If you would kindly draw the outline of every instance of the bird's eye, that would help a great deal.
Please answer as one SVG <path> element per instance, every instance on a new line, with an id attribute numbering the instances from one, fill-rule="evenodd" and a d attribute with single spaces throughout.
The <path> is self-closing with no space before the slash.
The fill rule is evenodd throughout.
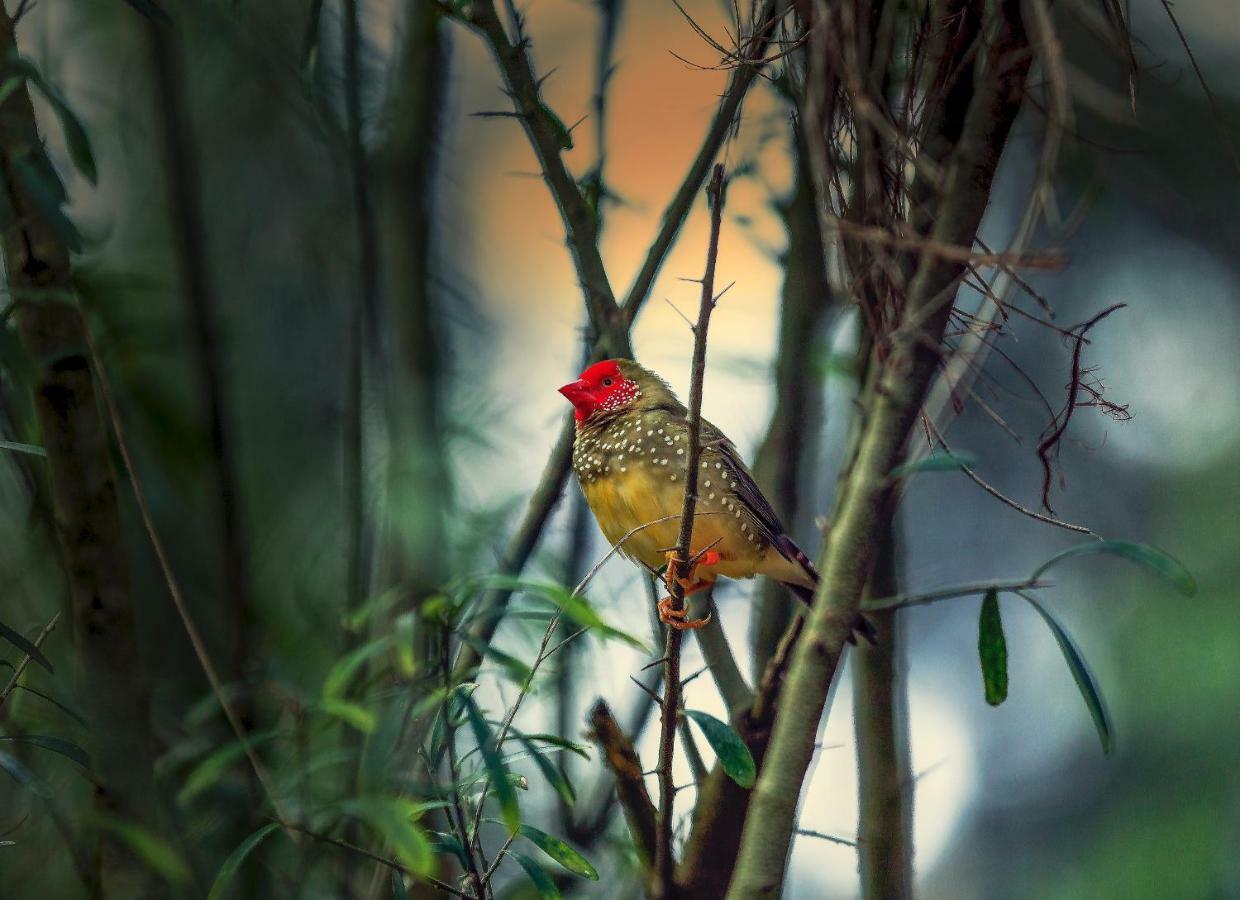
<path id="1" fill-rule="evenodd" d="M 613 378 L 608 377 L 603 380 L 602 384 L 605 386 L 612 386 L 613 382 Z"/>

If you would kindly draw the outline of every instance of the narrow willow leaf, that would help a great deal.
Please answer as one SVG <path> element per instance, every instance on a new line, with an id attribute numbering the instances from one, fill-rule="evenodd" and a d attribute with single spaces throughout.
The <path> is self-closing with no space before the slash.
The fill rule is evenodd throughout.
<path id="1" fill-rule="evenodd" d="M 84 717 L 71 707 L 59 700 L 54 695 L 26 685 L 18 684 L 14 688 L 35 695 L 58 708 L 67 715 L 81 725 L 85 726 L 86 724 Z"/>
<path id="2" fill-rule="evenodd" d="M 633 635 L 607 624 L 584 597 L 575 594 L 561 585 L 551 583 L 535 582 L 503 576 L 492 576 L 483 580 L 486 586 L 521 592 L 546 600 L 559 608 L 560 612 L 579 626 L 596 632 L 606 638 L 619 640 L 647 653 L 651 652 L 649 645 Z"/>
<path id="3" fill-rule="evenodd" d="M 933 472 L 954 471 L 975 467 L 977 463 L 976 458 L 968 454 L 939 453 L 925 456 L 918 460 L 913 461 L 894 467 L 888 475 L 892 481 L 922 472 Z"/>
<path id="4" fill-rule="evenodd" d="M 262 827 L 247 837 L 241 844 L 237 846 L 224 862 L 217 875 L 206 900 L 222 900 L 229 884 L 245 860 L 255 848 L 274 832 L 281 828 L 280 823 L 271 823 Z"/>
<path id="5" fill-rule="evenodd" d="M 588 746 L 583 744 L 566 739 L 557 735 L 545 733 L 525 733 L 515 728 L 510 728 L 509 740 L 526 740 L 543 743 L 575 753 L 583 759 L 589 761 L 591 758 Z"/>
<path id="6" fill-rule="evenodd" d="M 1030 578 L 1035 581 L 1045 572 L 1062 561 L 1081 555 L 1100 553 L 1118 556 L 1147 567 L 1174 586 L 1184 596 L 1194 596 L 1197 587 L 1195 579 L 1183 564 L 1160 549 L 1144 544 L 1125 541 L 1101 541 L 1084 543 L 1070 548 L 1058 554 L 1040 566 Z"/>
<path id="7" fill-rule="evenodd" d="M 81 237 L 76 227 L 60 207 L 65 200 L 64 187 L 40 149 L 12 159 L 13 168 L 18 180 L 42 216 L 69 250 L 79 254 L 82 249 Z"/>
<path id="8" fill-rule="evenodd" d="M 1097 729 L 1104 753 L 1109 755 L 1114 748 L 1114 735 L 1108 711 L 1099 687 L 1082 654 L 1066 631 L 1043 605 L 1026 593 L 1021 592 L 1020 596 L 1030 603 L 1048 625 L 1058 644 Z"/>
<path id="9" fill-rule="evenodd" d="M 337 700 L 327 700 L 319 704 L 318 708 L 325 713 L 340 719 L 364 734 L 370 734 L 376 726 L 376 718 L 374 714 L 363 707 L 356 704 Z"/>
<path id="10" fill-rule="evenodd" d="M 233 741 L 207 755 L 185 778 L 183 785 L 175 798 L 178 805 L 187 806 L 200 795 L 214 786 L 233 765 L 245 756 L 246 745 L 238 741 Z M 269 731 L 249 736 L 248 743 L 252 747 L 277 736 L 278 732 Z"/>
<path id="11" fill-rule="evenodd" d="M 124 0 L 129 6 L 145 17 L 161 24 L 167 25 L 171 25 L 172 21 L 168 13 L 161 8 L 154 0 Z"/>
<path id="12" fill-rule="evenodd" d="M 0 751 L 0 767 L 21 786 L 36 796 L 46 799 L 52 795 L 40 778 L 33 773 L 15 757 Z"/>
<path id="13" fill-rule="evenodd" d="M 0 623 L 0 637 L 12 644 L 50 673 L 54 674 L 54 670 L 51 664 L 37 646 L 18 632 L 1 622 Z"/>
<path id="14" fill-rule="evenodd" d="M 573 787 L 563 772 L 550 760 L 545 756 L 533 742 L 523 736 L 519 736 L 518 740 L 525 747 L 547 781 L 552 786 L 567 805 L 572 806 L 576 801 L 576 797 Z"/>
<path id="15" fill-rule="evenodd" d="M 69 741 L 51 736 L 37 735 L 18 735 L 16 736 L 0 736 L 0 742 L 13 742 L 30 744 L 66 757 L 84 768 L 90 769 L 90 758 L 88 753 L 79 746 Z"/>
<path id="16" fill-rule="evenodd" d="M 0 104 L 2 104 L 18 89 L 25 83 L 25 74 L 16 74 L 8 77 L 0 84 Z"/>
<path id="17" fill-rule="evenodd" d="M 544 853 L 571 873 L 587 879 L 596 881 L 600 878 L 597 870 L 587 859 L 562 840 L 532 826 L 522 824 L 519 829 L 520 834 L 532 842 Z"/>
<path id="18" fill-rule="evenodd" d="M 143 827 L 110 817 L 96 814 L 87 819 L 88 823 L 112 833 L 124 843 L 153 870 L 165 880 L 173 884 L 184 884 L 190 879 L 190 871 L 175 849 L 162 837 Z"/>
<path id="19" fill-rule="evenodd" d="M 431 831 L 432 837 L 430 843 L 432 848 L 441 853 L 449 853 L 455 856 L 463 868 L 468 869 L 469 863 L 464 848 L 457 837 L 449 833 L 436 831 Z"/>
<path id="20" fill-rule="evenodd" d="M 686 709 L 682 713 L 697 724 L 711 746 L 726 774 L 743 788 L 752 788 L 756 779 L 756 766 L 749 749 L 734 729 L 726 723 L 704 712 Z"/>
<path id="21" fill-rule="evenodd" d="M 986 593 L 981 606 L 979 621 L 978 648 L 986 700 L 991 706 L 998 706 L 1007 698 L 1008 688 L 1007 646 L 1003 629 L 997 591 L 992 589 Z"/>
<path id="22" fill-rule="evenodd" d="M 424 832 L 411 821 L 417 816 L 416 804 L 396 798 L 384 796 L 358 797 L 341 805 L 341 809 L 347 814 L 363 822 L 380 837 L 390 843 L 400 861 L 412 871 L 419 874 L 428 874 L 433 864 L 433 856 L 430 843 Z"/>
<path id="23" fill-rule="evenodd" d="M 46 451 L 40 446 L 32 444 L 17 442 L 0 440 L 0 449 L 41 457 L 46 457 Z"/>
<path id="24" fill-rule="evenodd" d="M 25 57 L 20 57 L 11 63 L 19 71 L 34 85 L 52 107 L 59 121 L 72 162 L 82 175 L 92 184 L 97 184 L 97 169 L 89 138 L 80 121 L 59 90 L 48 81 L 34 63 Z"/>
<path id="25" fill-rule="evenodd" d="M 337 661 L 329 671 L 325 679 L 322 694 L 326 700 L 342 700 L 347 689 L 357 671 L 369 660 L 391 648 L 399 636 L 388 634 L 353 650 Z"/>
<path id="26" fill-rule="evenodd" d="M 519 687 L 523 687 L 532 677 L 531 668 L 522 661 L 511 655 L 498 649 L 493 645 L 480 640 L 472 634 L 466 631 L 461 634 L 462 639 L 478 653 L 480 657 L 491 660 L 500 666 L 509 680 Z"/>
<path id="27" fill-rule="evenodd" d="M 527 876 L 543 900 L 561 900 L 562 895 L 551 876 L 533 859 L 520 853 L 512 852 L 510 854 L 524 870 Z"/>
<path id="28" fill-rule="evenodd" d="M 491 787 L 500 805 L 503 820 L 510 833 L 515 833 L 520 823 L 519 805 L 516 792 L 509 778 L 509 774 L 505 765 L 501 759 L 492 733 L 490 729 L 472 697 L 466 697 L 465 704 L 467 716 L 491 783 Z M 485 798 L 480 798 L 479 803 L 485 802 Z"/>

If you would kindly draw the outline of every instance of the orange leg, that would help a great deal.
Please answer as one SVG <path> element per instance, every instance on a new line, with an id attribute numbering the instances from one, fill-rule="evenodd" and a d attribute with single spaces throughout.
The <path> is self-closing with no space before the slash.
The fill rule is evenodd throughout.
<path id="1" fill-rule="evenodd" d="M 720 554 L 714 550 L 709 550 L 681 577 L 681 567 L 685 564 L 673 552 L 669 552 L 665 580 L 670 590 L 674 582 L 683 588 L 683 596 L 687 597 L 711 586 L 713 579 L 695 579 L 694 575 L 698 566 L 712 566 L 720 561 Z M 660 621 L 677 630 L 689 630 L 701 628 L 711 621 L 710 615 L 703 619 L 689 620 L 687 608 L 677 609 L 672 607 L 673 597 L 669 595 L 658 602 L 658 607 Z"/>

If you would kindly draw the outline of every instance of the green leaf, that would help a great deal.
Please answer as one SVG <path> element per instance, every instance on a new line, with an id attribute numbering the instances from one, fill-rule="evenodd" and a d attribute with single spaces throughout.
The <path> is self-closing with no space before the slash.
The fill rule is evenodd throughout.
<path id="1" fill-rule="evenodd" d="M 652 650 L 645 642 L 630 634 L 607 624 L 586 599 L 555 583 L 535 582 L 503 576 L 493 576 L 484 580 L 486 586 L 521 592 L 546 600 L 558 607 L 561 613 L 581 627 L 595 631 L 606 638 L 617 639 L 648 654 Z"/>
<path id="2" fill-rule="evenodd" d="M 324 681 L 323 695 L 326 700 L 342 700 L 355 674 L 368 660 L 390 649 L 399 638 L 400 634 L 388 634 L 353 650 L 340 659 L 333 665 Z"/>
<path id="3" fill-rule="evenodd" d="M 566 739 L 557 735 L 545 733 L 525 733 L 514 727 L 510 727 L 508 740 L 526 740 L 544 743 L 575 753 L 583 759 L 589 761 L 591 758 L 588 746 L 584 744 Z"/>
<path id="4" fill-rule="evenodd" d="M 374 831 L 377 835 L 391 844 L 399 860 L 412 871 L 419 874 L 428 874 L 434 864 L 431 846 L 424 832 L 412 822 L 421 812 L 420 805 L 404 799 L 385 796 L 369 796 L 353 799 L 341 805 L 342 811 L 361 821 Z"/>
<path id="5" fill-rule="evenodd" d="M 1020 591 L 1020 596 L 1032 605 L 1049 627 L 1057 642 L 1096 727 L 1105 754 L 1109 755 L 1114 748 L 1114 737 L 1109 715 L 1099 687 L 1082 654 L 1066 631 L 1043 605 L 1026 593 Z"/>
<path id="6" fill-rule="evenodd" d="M 714 751 L 726 774 L 743 788 L 752 788 L 756 779 L 756 767 L 749 749 L 734 729 L 726 723 L 704 712 L 686 709 L 682 713 L 697 724 Z"/>
<path id="7" fill-rule="evenodd" d="M 457 837 L 449 833 L 436 831 L 432 831 L 430 844 L 432 848 L 441 853 L 450 853 L 455 856 L 463 868 L 468 869 L 469 863 L 464 848 Z"/>
<path id="8" fill-rule="evenodd" d="M 539 896 L 545 900 L 561 900 L 562 895 L 551 876 L 535 860 L 521 853 L 511 852 L 510 854 L 524 870 L 527 876 L 538 892 Z"/>
<path id="9" fill-rule="evenodd" d="M 125 0 L 125 2 L 140 14 L 147 18 L 164 25 L 171 25 L 172 21 L 169 15 L 153 0 Z"/>
<path id="10" fill-rule="evenodd" d="M 376 717 L 372 712 L 357 704 L 336 700 L 325 700 L 317 706 L 322 712 L 340 719 L 364 734 L 370 734 L 376 726 Z"/>
<path id="11" fill-rule="evenodd" d="M 215 785 L 229 768 L 245 756 L 246 747 L 241 741 L 237 740 L 224 745 L 207 756 L 189 773 L 176 797 L 178 805 L 187 806 L 201 794 Z M 251 747 L 276 736 L 277 732 L 272 731 L 249 736 L 248 741 Z"/>
<path id="12" fill-rule="evenodd" d="M 484 642 L 468 632 L 464 632 L 461 637 L 468 644 L 482 657 L 493 661 L 501 666 L 509 680 L 522 687 L 532 678 L 532 668 L 519 659 L 495 647 L 493 643 Z"/>
<path id="13" fill-rule="evenodd" d="M 29 686 L 21 684 L 16 684 L 15 688 L 39 697 L 55 706 L 67 715 L 83 726 L 86 725 L 85 719 L 76 711 L 71 707 L 59 700 L 51 694 Z"/>
<path id="14" fill-rule="evenodd" d="M 224 862 L 217 875 L 206 900 L 222 900 L 227 887 L 249 854 L 270 835 L 281 828 L 280 823 L 271 823 L 262 827 L 247 837 L 241 844 L 237 846 Z"/>
<path id="15" fill-rule="evenodd" d="M 491 783 L 491 787 L 500 805 L 503 820 L 510 833 L 516 832 L 520 822 L 519 806 L 516 792 L 508 777 L 509 773 L 500 756 L 491 730 L 472 697 L 465 697 L 465 707 L 469 722 Z M 478 802 L 485 802 L 484 798 Z"/>
<path id="16" fill-rule="evenodd" d="M 1197 586 L 1194 578 L 1185 566 L 1165 552 L 1149 545 L 1125 541 L 1103 541 L 1085 543 L 1070 548 L 1058 554 L 1040 566 L 1030 579 L 1035 581 L 1050 568 L 1067 559 L 1087 554 L 1102 553 L 1118 556 L 1147 567 L 1172 585 L 1184 596 L 1191 596 L 1195 594 Z"/>
<path id="17" fill-rule="evenodd" d="M 894 467 L 888 476 L 892 481 L 922 472 L 932 472 L 955 471 L 975 467 L 977 463 L 976 458 L 968 454 L 939 453 L 928 455 L 917 460 Z"/>
<path id="18" fill-rule="evenodd" d="M 599 877 L 597 870 L 587 859 L 562 840 L 529 825 L 522 824 L 519 829 L 520 834 L 528 839 L 553 860 L 570 872 L 586 879 L 597 881 Z"/>
<path id="19" fill-rule="evenodd" d="M 165 880 L 174 884 L 184 884 L 190 879 L 190 871 L 175 849 L 165 839 L 143 827 L 104 815 L 93 814 L 87 818 L 87 822 L 112 833 L 124 843 L 153 870 Z"/>
<path id="20" fill-rule="evenodd" d="M 66 757 L 84 768 L 90 769 L 90 758 L 88 753 L 79 746 L 69 741 L 51 736 L 37 735 L 18 735 L 16 736 L 0 736 L 0 742 L 13 742 L 30 744 Z"/>
<path id="21" fill-rule="evenodd" d="M 4 753 L 0 753 L 0 768 L 9 774 L 17 783 L 36 796 L 46 799 L 52 795 L 40 778 L 32 772 L 16 758 Z"/>
<path id="22" fill-rule="evenodd" d="M 10 441 L 0 440 L 0 449 L 42 457 L 46 457 L 46 451 L 41 447 L 37 445 Z"/>
<path id="23" fill-rule="evenodd" d="M 24 85 L 25 81 L 25 74 L 18 74 L 7 77 L 0 85 L 0 104 L 2 104 L 18 89 Z"/>
<path id="24" fill-rule="evenodd" d="M 1007 646 L 1003 629 L 997 591 L 992 589 L 986 593 L 981 606 L 979 624 L 978 649 L 987 704 L 998 706 L 1007 698 L 1008 688 Z"/>
<path id="25" fill-rule="evenodd" d="M 52 107 L 59 121 L 72 162 L 81 174 L 92 184 L 97 184 L 97 169 L 88 135 L 81 123 L 63 96 L 43 75 L 35 64 L 25 57 L 20 57 L 12 63 L 15 68 L 26 76 L 27 80 L 35 85 Z"/>
<path id="26" fill-rule="evenodd" d="M 26 193 L 49 225 L 69 250 L 80 253 L 82 249 L 81 237 L 72 221 L 66 216 L 61 207 L 64 200 L 64 187 L 40 149 L 14 158 L 12 162 L 15 173 Z"/>
<path id="27" fill-rule="evenodd" d="M 574 145 L 571 131 L 551 108 L 546 104 L 540 101 L 539 106 L 540 111 L 550 125 L 561 150 L 572 150 Z"/>
<path id="28" fill-rule="evenodd" d="M 36 645 L 18 632 L 1 622 L 0 623 L 0 636 L 16 647 L 50 673 L 54 675 L 54 669 L 48 660 Z"/>
<path id="29" fill-rule="evenodd" d="M 529 753 L 547 781 L 557 792 L 566 804 L 570 806 L 575 805 L 576 797 L 573 787 L 563 772 L 543 754 L 533 742 L 523 736 L 516 737 Z"/>

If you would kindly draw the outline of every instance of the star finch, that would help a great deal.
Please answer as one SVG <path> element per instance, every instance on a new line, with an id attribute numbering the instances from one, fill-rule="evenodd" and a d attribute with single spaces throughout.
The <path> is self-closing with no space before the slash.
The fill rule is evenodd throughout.
<path id="1" fill-rule="evenodd" d="M 588 367 L 577 381 L 558 389 L 574 405 L 577 427 L 573 455 L 574 468 L 587 501 L 605 537 L 624 554 L 654 571 L 671 560 L 678 537 L 689 449 L 687 411 L 660 377 L 631 360 L 614 358 Z M 684 583 L 688 594 L 708 587 L 720 576 L 737 579 L 764 575 L 788 586 L 801 599 L 810 604 L 820 576 L 810 561 L 785 532 L 774 510 L 758 488 L 730 439 L 704 419 L 700 429 L 700 469 L 690 557 L 699 560 Z M 660 619 L 674 627 L 697 627 L 706 622 L 683 622 L 685 612 L 671 609 L 666 598 L 660 605 Z"/>

